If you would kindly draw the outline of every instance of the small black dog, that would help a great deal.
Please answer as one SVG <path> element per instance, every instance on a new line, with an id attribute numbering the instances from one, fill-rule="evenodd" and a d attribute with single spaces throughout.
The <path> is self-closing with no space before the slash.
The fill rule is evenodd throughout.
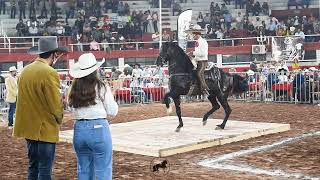
<path id="1" fill-rule="evenodd" d="M 165 170 L 167 168 L 167 164 L 168 164 L 167 160 L 162 161 L 160 164 L 158 164 L 154 165 L 153 168 L 153 172 L 159 172 L 159 168 L 163 168 Z"/>

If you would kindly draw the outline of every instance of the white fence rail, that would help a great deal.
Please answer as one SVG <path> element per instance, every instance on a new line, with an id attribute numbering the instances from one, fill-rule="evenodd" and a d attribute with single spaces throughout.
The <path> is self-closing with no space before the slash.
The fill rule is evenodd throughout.
<path id="1" fill-rule="evenodd" d="M 297 72 L 276 72 L 248 74 L 243 73 L 239 75 L 246 76 L 248 79 L 249 88 L 247 92 L 242 94 L 234 95 L 229 99 L 249 102 L 255 101 L 264 102 L 302 103 L 316 104 L 320 102 L 320 71 L 299 71 Z M 104 80 L 107 83 L 112 87 L 115 99 L 119 104 L 137 104 L 161 102 L 165 94 L 168 90 L 168 77 L 166 76 L 161 78 L 157 77 L 146 77 L 136 78 L 128 77 L 113 79 L 108 78 Z M 71 84 L 71 81 L 64 81 L 61 81 L 62 96 L 66 97 L 67 92 Z M 5 85 L 0 83 L 0 94 L 1 102 L 4 102 L 5 96 Z M 193 97 L 183 97 L 185 100 L 192 101 Z M 199 97 L 195 98 L 199 100 Z M 205 101 L 205 98 L 201 99 Z"/>

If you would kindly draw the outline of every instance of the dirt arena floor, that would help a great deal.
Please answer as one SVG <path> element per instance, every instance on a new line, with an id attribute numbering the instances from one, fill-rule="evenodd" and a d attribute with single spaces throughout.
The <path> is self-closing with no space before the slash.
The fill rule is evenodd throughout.
<path id="1" fill-rule="evenodd" d="M 208 158 L 213 158 L 224 154 L 247 149 L 258 146 L 270 144 L 287 138 L 311 132 L 320 131 L 320 107 L 315 105 L 273 104 L 250 103 L 233 102 L 230 103 L 233 110 L 230 119 L 236 120 L 279 123 L 289 123 L 291 126 L 291 130 L 287 132 L 271 135 L 261 137 L 225 145 L 205 149 L 172 156 L 166 158 L 170 163 L 170 170 L 167 174 L 161 173 L 155 174 L 151 172 L 150 167 L 155 158 L 143 156 L 119 152 L 114 152 L 114 162 L 113 169 L 114 179 L 132 179 L 137 180 L 160 179 L 168 179 L 172 180 L 181 179 L 207 180 L 212 179 L 286 179 L 284 178 L 275 176 L 259 175 L 235 171 L 219 170 L 211 169 L 197 165 L 197 163 Z M 315 137 L 311 137 L 273 149 L 237 158 L 232 160 L 233 163 L 242 163 L 269 170 L 280 169 L 290 173 L 299 173 L 315 177 L 320 177 L 320 136 Z M 0 179 L 5 180 L 26 179 L 27 169 L 27 161 L 25 141 L 11 138 L 12 131 L 0 126 Z M 53 175 L 55 180 L 62 180 L 76 179 L 76 158 L 71 144 L 63 143 L 58 143 L 56 151 L 56 157 Z M 115 123 L 139 120 L 157 117 L 166 116 L 165 107 L 163 104 L 149 104 L 127 107 L 121 107 L 118 116 L 110 121 Z M 183 116 L 200 117 L 210 108 L 210 104 L 206 102 L 200 103 L 182 104 L 182 112 Z M 64 130 L 72 128 L 73 123 L 71 115 L 66 114 L 62 128 Z M 225 112 L 221 109 L 209 118 L 223 118 Z M 174 131 L 174 129 L 168 129 L 168 131 Z"/>

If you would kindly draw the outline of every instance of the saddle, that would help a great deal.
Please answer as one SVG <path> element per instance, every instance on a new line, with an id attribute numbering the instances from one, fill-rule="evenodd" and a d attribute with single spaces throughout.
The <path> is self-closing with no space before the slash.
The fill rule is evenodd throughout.
<path id="1" fill-rule="evenodd" d="M 205 70 L 204 73 L 205 80 L 214 80 L 212 79 L 218 80 L 218 84 L 220 82 L 221 76 L 219 68 L 217 68 L 213 62 L 208 62 L 208 65 Z M 196 74 L 196 71 L 194 71 L 192 75 L 192 85 L 191 85 L 187 95 L 189 96 L 192 95 L 193 91 L 194 91 L 195 87 L 197 87 L 200 82 L 199 81 Z M 205 93 L 208 94 L 210 93 Z M 212 70 L 213 69 L 215 70 Z"/>

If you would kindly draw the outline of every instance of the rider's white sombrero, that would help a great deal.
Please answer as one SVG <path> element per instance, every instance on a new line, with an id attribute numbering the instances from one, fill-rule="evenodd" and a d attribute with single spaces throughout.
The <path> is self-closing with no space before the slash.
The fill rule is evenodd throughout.
<path id="1" fill-rule="evenodd" d="M 189 29 L 184 32 L 189 33 L 196 33 L 205 34 L 206 32 L 206 30 L 201 28 L 201 26 L 199 25 L 195 25 Z"/>

